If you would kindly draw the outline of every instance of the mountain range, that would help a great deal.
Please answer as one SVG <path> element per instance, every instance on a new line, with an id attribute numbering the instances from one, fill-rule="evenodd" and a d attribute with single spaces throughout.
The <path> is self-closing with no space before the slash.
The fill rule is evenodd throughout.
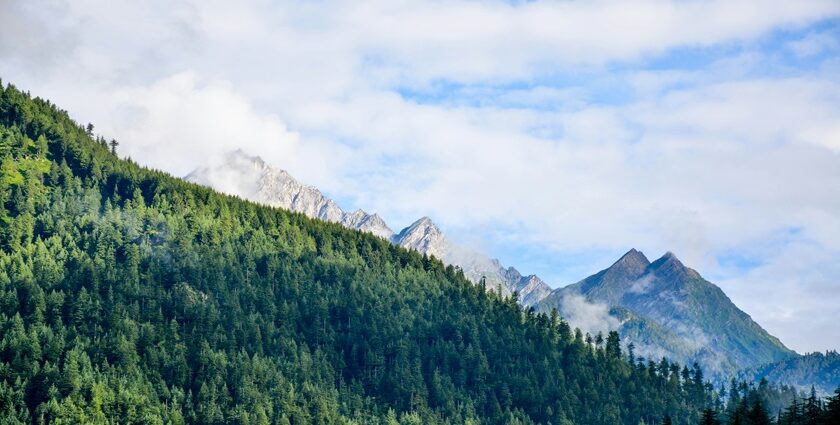
<path id="1" fill-rule="evenodd" d="M 346 227 L 371 233 L 395 244 L 441 260 L 448 264 L 458 266 L 471 281 L 479 283 L 483 278 L 488 288 L 497 290 L 507 297 L 517 291 L 520 303 L 526 306 L 535 305 L 551 292 L 551 288 L 536 275 L 523 275 L 513 267 L 504 267 L 498 260 L 451 242 L 430 218 L 422 217 L 395 234 L 380 216 L 368 213 L 360 209 L 352 212 L 345 212 L 332 200 L 315 187 L 301 184 L 286 171 L 272 167 L 259 157 L 250 155 L 241 150 L 236 150 L 227 155 L 219 165 L 198 168 L 186 176 L 186 180 L 207 186 L 223 192 L 268 205 L 302 213 L 310 217 L 341 224 Z"/>
<path id="2" fill-rule="evenodd" d="M 519 304 L 545 312 L 555 309 L 573 325 L 592 332 L 618 330 L 626 343 L 632 343 L 638 355 L 651 359 L 668 358 L 686 364 L 698 363 L 712 378 L 723 380 L 740 370 L 748 367 L 790 359 L 796 355 L 731 302 L 722 290 L 685 265 L 670 251 L 652 263 L 639 251 L 632 249 L 608 268 L 577 283 L 554 290 L 536 275 L 522 275 L 516 268 L 503 266 L 499 260 L 453 243 L 429 217 L 423 217 L 395 233 L 380 216 L 361 210 L 346 212 L 316 188 L 302 184 L 285 171 L 272 167 L 259 157 L 238 150 L 228 154 L 220 164 L 197 169 L 185 177 L 187 180 L 260 203 L 286 209 L 374 234 L 395 244 L 458 266 L 473 283 L 483 282 L 489 288 L 509 297 L 516 291 Z"/>

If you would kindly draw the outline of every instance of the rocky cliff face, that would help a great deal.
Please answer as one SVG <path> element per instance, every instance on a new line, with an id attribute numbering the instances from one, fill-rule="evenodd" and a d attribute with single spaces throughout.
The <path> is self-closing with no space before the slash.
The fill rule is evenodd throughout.
<path id="1" fill-rule="evenodd" d="M 422 218 L 395 234 L 380 216 L 360 210 L 345 212 L 334 202 L 314 187 L 301 184 L 285 171 L 271 167 L 260 158 L 248 155 L 240 149 L 228 155 L 220 165 L 198 169 L 186 176 L 186 180 L 211 187 L 217 190 L 257 202 L 298 212 L 314 218 L 340 223 L 346 227 L 371 233 L 406 248 L 435 257 L 448 264 L 460 267 L 468 278 L 476 283 L 484 279 L 489 289 L 497 290 L 507 297 L 518 290 L 520 303 L 527 306 L 534 304 L 550 293 L 551 288 L 536 276 L 522 276 L 513 268 L 506 269 L 496 260 L 476 251 L 464 248 L 450 242 L 436 224 L 427 216 Z"/>
<path id="2" fill-rule="evenodd" d="M 762 328 L 730 301 L 720 288 L 704 279 L 694 270 L 685 266 L 675 255 L 669 252 L 652 263 L 639 251 L 631 250 L 610 267 L 577 283 L 554 291 L 539 303 L 538 308 L 544 312 L 556 307 L 562 313 L 567 297 L 582 296 L 589 302 L 607 306 L 616 325 L 626 342 L 633 342 L 640 354 L 650 358 L 666 357 L 687 364 L 697 361 L 711 376 L 723 377 L 745 367 L 790 358 L 795 354 Z"/>

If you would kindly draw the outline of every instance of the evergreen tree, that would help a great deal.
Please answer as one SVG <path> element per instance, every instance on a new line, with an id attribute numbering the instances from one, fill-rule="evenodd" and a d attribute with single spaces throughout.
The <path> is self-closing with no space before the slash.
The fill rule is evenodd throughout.
<path id="1" fill-rule="evenodd" d="M 716 412 L 712 408 L 704 409 L 700 423 L 700 425 L 720 425 Z"/>
<path id="2" fill-rule="evenodd" d="M 749 409 L 746 415 L 746 425 L 771 425 L 771 420 L 768 413 L 760 401 L 756 400 Z"/>
<path id="3" fill-rule="evenodd" d="M 779 417 L 779 421 L 780 425 L 798 425 L 802 423 L 802 408 L 798 401 L 795 395 L 790 405 L 784 411 Z"/>
<path id="4" fill-rule="evenodd" d="M 821 401 L 817 396 L 815 388 L 812 386 L 810 391 L 810 395 L 804 401 L 802 411 L 802 423 L 805 425 L 820 425 L 822 413 Z"/>
<path id="5" fill-rule="evenodd" d="M 829 425 L 840 424 L 840 386 L 835 391 L 833 396 L 828 399 L 826 405 L 825 416 L 824 414 L 825 423 Z"/>

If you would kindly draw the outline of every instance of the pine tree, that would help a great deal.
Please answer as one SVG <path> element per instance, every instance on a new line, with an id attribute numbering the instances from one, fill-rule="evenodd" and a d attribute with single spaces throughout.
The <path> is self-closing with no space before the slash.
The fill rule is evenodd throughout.
<path id="1" fill-rule="evenodd" d="M 785 408 L 784 412 L 781 414 L 779 419 L 780 425 L 797 425 L 801 423 L 802 417 L 802 409 L 800 404 L 796 396 L 794 394 L 791 404 Z"/>
<path id="2" fill-rule="evenodd" d="M 771 425 L 771 420 L 768 413 L 762 404 L 759 400 L 755 400 L 747 413 L 746 418 L 746 425 Z"/>
<path id="3" fill-rule="evenodd" d="M 822 413 L 821 401 L 817 395 L 814 386 L 812 386 L 809 397 L 804 400 L 803 408 L 802 421 L 803 425 L 820 425 Z"/>
<path id="4" fill-rule="evenodd" d="M 704 409 L 701 419 L 700 425 L 720 425 L 716 412 L 710 408 Z"/>
<path id="5" fill-rule="evenodd" d="M 610 331 L 607 336 L 605 349 L 608 356 L 617 359 L 621 359 L 621 345 L 619 333 L 615 331 Z"/>
<path id="6" fill-rule="evenodd" d="M 747 403 L 747 399 L 747 397 L 739 398 L 739 403 L 729 411 L 729 421 L 730 425 L 748 425 L 747 418 L 749 411 Z"/>
<path id="7" fill-rule="evenodd" d="M 835 391 L 834 396 L 828 398 L 826 405 L 826 408 L 824 416 L 825 422 L 828 425 L 840 424 L 840 386 Z"/>

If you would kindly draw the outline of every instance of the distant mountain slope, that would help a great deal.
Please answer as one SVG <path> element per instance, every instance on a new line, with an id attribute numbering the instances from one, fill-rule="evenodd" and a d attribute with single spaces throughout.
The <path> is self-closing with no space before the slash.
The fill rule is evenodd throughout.
<path id="1" fill-rule="evenodd" d="M 534 304 L 550 293 L 551 288 L 536 275 L 523 276 L 514 267 L 504 268 L 500 262 L 481 253 L 453 244 L 430 218 L 423 217 L 395 234 L 378 214 L 369 214 L 362 210 L 348 213 L 314 187 L 301 184 L 285 171 L 272 167 L 259 157 L 248 155 L 240 149 L 227 155 L 223 162 L 217 166 L 200 168 L 187 175 L 184 179 L 253 201 L 302 213 L 310 217 L 343 224 L 347 227 L 368 232 L 404 247 L 442 260 L 446 263 L 460 267 L 471 281 L 477 283 L 484 279 L 489 289 L 500 291 L 506 297 L 518 291 L 520 303 L 527 306 Z"/>
<path id="2" fill-rule="evenodd" d="M 479 252 L 459 246 L 450 242 L 431 219 L 423 217 L 410 225 L 391 238 L 394 243 L 407 248 L 442 259 L 445 263 L 459 266 L 471 281 L 478 283 L 483 279 L 487 288 L 499 292 L 503 295 L 509 296 L 515 292 L 519 295 L 518 301 L 523 305 L 528 306 L 535 304 L 551 292 L 551 288 L 536 275 L 523 276 L 518 270 L 513 267 L 505 268 L 497 259 L 493 259 Z"/>
<path id="3" fill-rule="evenodd" d="M 739 379 L 757 382 L 764 378 L 771 382 L 793 386 L 802 391 L 807 391 L 813 385 L 822 396 L 833 394 L 834 390 L 840 386 L 840 354 L 836 351 L 828 351 L 824 353 L 811 353 L 787 359 L 779 362 L 766 364 L 746 369 L 739 374 Z"/>
<path id="4" fill-rule="evenodd" d="M 685 266 L 676 256 L 669 252 L 652 263 L 640 252 L 633 249 L 608 268 L 575 284 L 554 291 L 537 305 L 544 312 L 556 307 L 563 314 L 565 298 L 582 295 L 587 301 L 606 305 L 611 308 L 610 313 L 626 341 L 633 342 L 640 354 L 655 358 L 663 356 L 684 363 L 698 362 L 710 375 L 722 377 L 749 366 L 786 359 L 796 355 L 776 338 L 769 334 L 742 311 L 716 286 L 702 278 L 696 271 Z"/>

